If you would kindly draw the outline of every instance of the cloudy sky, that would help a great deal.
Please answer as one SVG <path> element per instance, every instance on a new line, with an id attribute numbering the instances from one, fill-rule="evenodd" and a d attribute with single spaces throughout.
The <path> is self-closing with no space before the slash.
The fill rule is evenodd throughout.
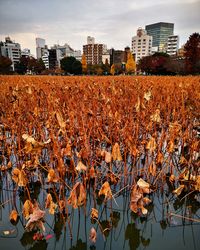
<path id="1" fill-rule="evenodd" d="M 56 43 L 62 44 L 67 43 L 74 49 L 82 49 L 82 45 L 85 44 L 88 35 L 96 37 L 96 42 L 106 43 L 109 48 L 122 49 L 126 46 L 130 46 L 131 42 L 131 37 L 134 36 L 138 27 L 146 27 L 144 25 L 159 22 L 171 22 L 175 24 L 175 28 L 174 33 L 180 35 L 180 45 L 186 42 L 190 34 L 196 32 L 200 32 L 200 0 L 107 0 L 17 0 L 0 0 L 0 40 L 4 40 L 5 36 L 9 36 L 14 40 L 22 45 L 22 48 L 30 48 L 32 53 L 36 55 L 35 48 L 35 38 L 40 37 L 45 39 L 47 45 L 51 46 Z"/>

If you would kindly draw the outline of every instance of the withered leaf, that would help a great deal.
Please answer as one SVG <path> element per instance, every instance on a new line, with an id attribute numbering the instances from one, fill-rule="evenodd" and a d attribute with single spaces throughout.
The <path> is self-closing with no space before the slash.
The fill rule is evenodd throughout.
<path id="1" fill-rule="evenodd" d="M 91 211 L 91 219 L 96 219 L 97 221 L 98 217 L 98 210 L 94 208 L 92 208 Z"/>
<path id="2" fill-rule="evenodd" d="M 105 161 L 106 163 L 110 163 L 112 160 L 112 154 L 110 152 L 106 151 L 105 152 Z"/>
<path id="3" fill-rule="evenodd" d="M 196 190 L 200 192 L 200 176 L 199 174 L 196 178 L 195 189 Z"/>
<path id="4" fill-rule="evenodd" d="M 66 126 L 66 124 L 63 119 L 62 114 L 58 111 L 57 113 L 56 111 L 56 116 L 58 123 L 60 127 L 60 128 L 64 129 Z"/>
<path id="5" fill-rule="evenodd" d="M 120 161 L 122 160 L 121 152 L 120 151 L 120 147 L 118 143 L 115 143 L 112 149 L 112 156 L 113 160 L 117 160 Z"/>
<path id="6" fill-rule="evenodd" d="M 151 98 L 151 91 L 149 89 L 148 91 L 144 93 L 144 100 L 145 98 L 148 102 Z"/>
<path id="7" fill-rule="evenodd" d="M 77 182 L 74 186 L 72 190 L 68 199 L 68 204 L 73 206 L 73 208 L 76 208 L 85 204 L 86 200 L 86 191 L 82 183 L 81 182 Z"/>
<path id="8" fill-rule="evenodd" d="M 154 137 L 151 137 L 151 138 L 146 146 L 146 150 L 147 148 L 151 153 L 155 151 L 157 146 L 156 142 Z"/>
<path id="9" fill-rule="evenodd" d="M 163 155 L 160 151 L 157 153 L 157 156 L 156 160 L 157 164 L 162 164 L 164 159 Z"/>
<path id="10" fill-rule="evenodd" d="M 149 165 L 149 166 L 148 170 L 151 175 L 155 177 L 156 175 L 156 165 L 154 161 Z"/>
<path id="11" fill-rule="evenodd" d="M 12 210 L 9 217 L 11 222 L 17 222 L 19 215 L 16 210 Z"/>
<path id="12" fill-rule="evenodd" d="M 180 185 L 177 189 L 172 192 L 178 196 L 181 194 L 185 186 L 184 185 Z"/>
<path id="13" fill-rule="evenodd" d="M 81 171 L 87 171 L 87 167 L 81 162 L 83 161 L 79 161 L 77 166 L 76 169 L 76 170 L 80 172 Z"/>
<path id="14" fill-rule="evenodd" d="M 174 143 L 171 139 L 168 144 L 168 152 L 171 153 L 174 151 Z"/>
<path id="15" fill-rule="evenodd" d="M 25 171 L 23 170 L 24 169 L 20 170 L 17 168 L 15 168 L 12 173 L 12 178 L 15 182 L 19 186 L 23 187 L 27 185 L 28 181 L 28 179 L 27 179 Z"/>
<path id="16" fill-rule="evenodd" d="M 27 231 L 38 230 L 38 229 L 44 232 L 45 232 L 45 228 L 43 223 L 43 219 L 45 214 L 45 211 L 39 209 L 37 202 L 34 206 L 32 214 L 30 214 L 29 219 L 29 220 L 26 225 L 26 229 Z"/>
<path id="17" fill-rule="evenodd" d="M 98 195 L 101 196 L 99 195 L 104 195 L 106 199 L 107 198 L 110 198 L 108 199 L 112 198 L 112 194 L 110 186 L 108 182 L 106 181 L 102 186 L 100 190 L 99 191 Z"/>
<path id="18" fill-rule="evenodd" d="M 33 212 L 33 205 L 31 201 L 30 200 L 26 200 L 23 206 L 23 214 L 26 220 L 29 218 L 30 214 L 34 213 Z"/>
<path id="19" fill-rule="evenodd" d="M 56 175 L 55 170 L 51 168 L 52 169 L 49 169 L 47 177 L 49 183 L 50 182 L 54 182 L 54 183 L 58 182 L 58 177 Z"/>
<path id="20" fill-rule="evenodd" d="M 144 193 L 150 193 L 151 192 L 150 188 L 150 184 L 145 181 L 141 178 L 140 178 L 137 183 L 137 184 L 139 187 L 143 192 Z"/>
<path id="21" fill-rule="evenodd" d="M 49 208 L 49 214 L 53 214 L 52 215 L 55 213 L 55 208 L 56 210 L 57 206 L 53 201 L 52 197 L 50 193 L 48 193 L 47 196 L 45 206 L 45 208 Z"/>
<path id="22" fill-rule="evenodd" d="M 91 178 L 95 178 L 96 177 L 96 173 L 94 167 L 95 166 L 92 166 L 89 171 L 89 177 Z"/>
<path id="23" fill-rule="evenodd" d="M 95 243 L 97 238 L 97 234 L 95 229 L 94 228 L 93 226 L 90 231 L 90 235 L 89 238 L 92 243 Z"/>
<path id="24" fill-rule="evenodd" d="M 160 110 L 158 109 L 157 108 L 155 112 L 152 116 L 151 114 L 151 120 L 155 122 L 160 123 L 161 121 L 160 114 Z"/>
<path id="25" fill-rule="evenodd" d="M 175 180 L 176 179 L 174 175 L 172 174 L 171 173 L 169 180 L 172 184 Z"/>

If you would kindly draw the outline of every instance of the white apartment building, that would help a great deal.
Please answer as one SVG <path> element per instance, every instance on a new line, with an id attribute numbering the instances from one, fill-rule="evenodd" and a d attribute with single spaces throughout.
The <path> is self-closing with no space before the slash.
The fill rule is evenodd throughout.
<path id="1" fill-rule="evenodd" d="M 49 53 L 48 49 L 43 49 L 42 52 L 42 57 L 41 58 L 44 64 L 46 69 L 49 69 Z"/>
<path id="2" fill-rule="evenodd" d="M 26 48 L 21 51 L 21 56 L 24 57 L 28 57 L 32 56 L 30 50 L 31 49 Z"/>
<path id="3" fill-rule="evenodd" d="M 15 68 L 16 64 L 20 61 L 21 53 L 21 47 L 19 43 L 16 43 L 11 40 L 10 37 L 6 37 L 5 40 L 5 42 L 2 42 L 0 47 L 1 51 L 1 55 L 9 58 L 12 62 L 12 63 L 11 67 L 14 72 Z"/>
<path id="4" fill-rule="evenodd" d="M 133 54 L 135 54 L 135 59 L 137 63 L 141 58 L 146 56 L 151 55 L 152 47 L 152 36 L 147 35 L 147 33 L 144 29 L 140 28 L 138 28 L 136 36 L 132 37 L 132 41 L 131 48 Z"/>
<path id="5" fill-rule="evenodd" d="M 167 40 L 166 53 L 170 55 L 171 56 L 172 56 L 176 55 L 179 48 L 179 36 L 177 35 L 171 35 L 173 36 L 169 36 Z"/>

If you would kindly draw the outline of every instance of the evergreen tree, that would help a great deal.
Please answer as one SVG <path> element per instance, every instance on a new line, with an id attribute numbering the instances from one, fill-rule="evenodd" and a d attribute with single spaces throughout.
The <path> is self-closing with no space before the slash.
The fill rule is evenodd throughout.
<path id="1" fill-rule="evenodd" d="M 72 64 L 73 66 L 73 64 L 76 60 L 76 58 L 71 56 L 69 57 L 65 57 L 60 61 L 61 67 L 61 69 L 65 71 L 66 74 L 73 74 Z"/>

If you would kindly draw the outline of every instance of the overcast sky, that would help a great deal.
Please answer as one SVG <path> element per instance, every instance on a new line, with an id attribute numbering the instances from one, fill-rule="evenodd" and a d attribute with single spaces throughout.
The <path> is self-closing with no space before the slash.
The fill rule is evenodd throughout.
<path id="1" fill-rule="evenodd" d="M 4 40 L 5 36 L 9 35 L 12 39 L 21 44 L 22 48 L 30 48 L 32 53 L 35 55 L 35 37 L 45 38 L 47 46 L 51 46 L 56 43 L 62 44 L 67 43 L 73 48 L 77 50 L 82 49 L 82 45 L 86 44 L 86 40 L 88 35 L 96 37 L 96 42 L 107 44 L 108 48 L 122 49 L 126 46 L 131 46 L 131 37 L 134 36 L 138 27 L 145 27 L 145 25 L 160 22 L 171 22 L 175 24 L 175 28 L 174 33 L 180 35 L 180 45 L 186 42 L 189 36 L 195 32 L 200 32 L 200 0 L 99 0 L 8 0 L 0 0 L 0 40 Z"/>

